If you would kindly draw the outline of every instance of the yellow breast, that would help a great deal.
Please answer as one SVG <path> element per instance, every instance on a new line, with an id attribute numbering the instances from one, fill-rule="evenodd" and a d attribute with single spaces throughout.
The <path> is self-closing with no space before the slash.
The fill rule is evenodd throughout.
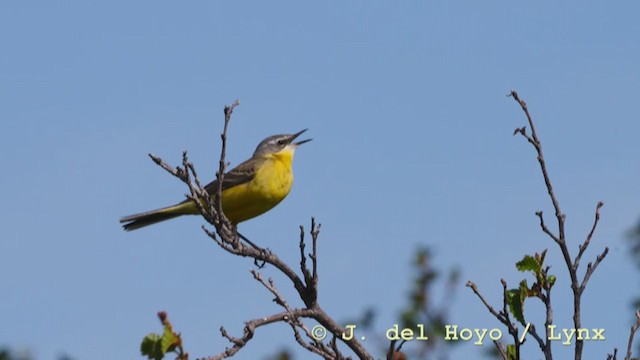
<path id="1" fill-rule="evenodd" d="M 287 196 L 293 183 L 292 165 L 293 151 L 286 149 L 277 153 L 265 155 L 264 160 L 257 170 L 254 178 L 249 182 L 224 190 L 222 194 L 222 205 L 224 213 L 231 222 L 236 224 L 260 215 L 273 208 Z"/>

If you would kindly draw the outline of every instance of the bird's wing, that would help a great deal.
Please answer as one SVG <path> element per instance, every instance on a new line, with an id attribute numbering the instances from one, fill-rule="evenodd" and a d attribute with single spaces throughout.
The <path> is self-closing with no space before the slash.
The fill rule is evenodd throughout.
<path id="1" fill-rule="evenodd" d="M 258 167 L 262 159 L 250 158 L 225 174 L 223 179 L 222 190 L 225 190 L 229 188 L 249 182 L 254 178 Z M 209 194 L 216 194 L 219 181 L 215 180 L 205 186 L 205 188 Z"/>

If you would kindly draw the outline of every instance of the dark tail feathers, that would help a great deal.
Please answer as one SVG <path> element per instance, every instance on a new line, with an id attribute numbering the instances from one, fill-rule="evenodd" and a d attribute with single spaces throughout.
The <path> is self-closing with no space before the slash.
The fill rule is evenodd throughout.
<path id="1" fill-rule="evenodd" d="M 183 215 L 183 214 L 174 211 L 170 211 L 174 206 L 170 207 L 127 216 L 120 219 L 120 223 L 122 223 L 123 229 L 126 231 L 130 231 L 134 230 L 177 217 Z"/>

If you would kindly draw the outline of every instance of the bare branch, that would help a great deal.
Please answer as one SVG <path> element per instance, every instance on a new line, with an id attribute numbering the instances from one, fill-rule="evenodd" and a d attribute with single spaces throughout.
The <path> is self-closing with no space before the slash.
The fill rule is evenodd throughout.
<path id="1" fill-rule="evenodd" d="M 536 144 L 533 138 L 528 135 L 526 131 L 526 126 L 523 126 L 523 127 L 515 129 L 513 135 L 519 134 L 523 136 L 528 142 L 535 146 L 536 146 Z"/>
<path id="2" fill-rule="evenodd" d="M 337 336 L 334 335 L 331 340 L 330 343 L 331 348 L 333 351 L 335 355 L 334 358 L 336 360 L 344 360 L 342 359 L 348 360 L 352 360 L 349 358 L 345 358 L 343 354 L 340 351 L 337 345 Z"/>
<path id="3" fill-rule="evenodd" d="M 557 243 L 560 244 L 560 240 L 545 224 L 542 211 L 538 211 L 534 214 L 539 217 L 540 221 L 540 226 L 543 231 Z"/>
<path id="4" fill-rule="evenodd" d="M 531 138 L 529 141 L 535 148 L 538 156 L 537 158 L 544 178 L 545 183 L 555 211 L 558 222 L 559 232 L 559 238 L 561 241 L 565 241 L 564 226 L 564 222 L 565 216 L 562 212 L 558 201 L 555 195 L 551 181 L 548 174 L 546 164 L 543 153 L 541 142 L 538 137 L 536 131 L 533 121 L 528 109 L 526 102 L 520 98 L 515 90 L 512 90 L 510 94 L 520 105 L 526 116 L 532 133 Z"/>
<path id="5" fill-rule="evenodd" d="M 494 317 L 495 317 L 502 323 L 508 327 L 513 325 L 508 320 L 506 316 L 501 313 L 497 311 L 488 303 L 484 297 L 479 291 L 476 284 L 471 281 L 466 282 L 466 287 L 472 288 L 472 290 L 485 306 Z"/>
<path id="6" fill-rule="evenodd" d="M 503 344 L 496 340 L 493 340 L 493 342 L 497 349 L 501 358 L 504 360 L 508 360 L 508 356 L 504 347 Z"/>
<path id="7" fill-rule="evenodd" d="M 536 341 L 543 352 L 545 352 L 545 347 L 546 349 L 547 345 L 540 335 L 537 332 L 536 328 L 534 324 L 530 324 L 530 328 L 528 332 Z"/>
<path id="8" fill-rule="evenodd" d="M 271 315 L 271 316 L 254 319 L 246 322 L 244 328 L 242 337 L 237 338 L 229 335 L 224 327 L 220 327 L 221 335 L 232 343 L 231 347 L 227 348 L 221 353 L 217 355 L 203 358 L 207 360 L 218 360 L 227 358 L 233 356 L 252 339 L 256 329 L 262 326 L 278 322 L 286 322 L 291 315 L 292 312 L 295 317 L 313 317 L 313 310 L 309 309 L 296 309 L 291 312 L 287 311 Z"/>
<path id="9" fill-rule="evenodd" d="M 305 244 L 304 239 L 304 227 L 300 225 L 300 257 L 301 255 L 300 265 L 301 271 L 304 277 L 306 286 L 306 291 L 303 297 L 303 300 L 307 306 L 311 307 L 317 302 L 317 284 L 318 280 L 317 273 L 317 266 L 316 245 L 320 229 L 320 225 L 316 226 L 315 219 L 312 217 L 310 234 L 312 235 L 312 253 L 308 255 L 312 262 L 312 271 L 309 270 L 306 264 Z"/>
<path id="10" fill-rule="evenodd" d="M 599 220 L 599 210 L 602 206 L 602 202 L 598 203 L 593 225 L 584 243 L 580 245 L 578 254 L 573 263 L 567 246 L 565 232 L 565 222 L 566 216 L 561 210 L 559 202 L 555 194 L 548 172 L 540 140 L 537 135 L 533 121 L 528 109 L 527 105 L 524 100 L 520 99 L 516 91 L 511 91 L 510 95 L 516 100 L 526 115 L 531 132 L 531 136 L 528 136 L 524 127 L 515 130 L 514 135 L 519 133 L 525 137 L 534 147 L 536 151 L 538 160 L 548 193 L 554 208 L 558 226 L 558 236 L 554 235 L 544 224 L 541 211 L 537 213 L 540 219 L 542 228 L 545 233 L 554 239 L 559 246 L 569 273 L 571 281 L 571 288 L 573 292 L 573 316 L 574 328 L 578 329 L 581 328 L 581 296 L 584 291 L 588 280 L 608 252 L 607 247 L 602 254 L 598 256 L 593 264 L 589 263 L 584 278 L 580 284 L 577 273 L 580 261 L 590 242 L 596 227 Z M 577 339 L 575 343 L 575 359 L 580 360 L 582 357 L 582 351 L 584 343 L 582 339 Z"/>
<path id="11" fill-rule="evenodd" d="M 313 344 L 305 341 L 299 331 L 297 325 L 292 321 L 288 321 L 294 333 L 294 337 L 296 341 L 300 345 L 304 348 L 311 352 L 315 353 L 321 356 L 326 359 L 335 359 L 335 352 L 332 352 L 330 349 L 320 342 Z M 311 335 L 306 334 L 308 338 Z"/>
<path id="12" fill-rule="evenodd" d="M 338 352 L 332 351 L 321 342 L 317 341 L 312 335 L 308 328 L 304 324 L 295 314 L 284 298 L 277 289 L 271 277 L 267 282 L 262 277 L 260 273 L 252 269 L 251 272 L 254 278 L 264 286 L 275 296 L 274 301 L 275 302 L 289 312 L 291 316 L 286 321 L 292 328 L 296 340 L 302 347 L 327 359 L 335 359 Z M 302 337 L 298 329 L 298 327 L 302 329 L 311 342 L 306 342 Z"/>
<path id="13" fill-rule="evenodd" d="M 306 264 L 307 258 L 305 252 L 305 247 L 306 247 L 304 239 L 305 239 L 305 235 L 304 226 L 300 225 L 299 227 L 300 231 L 300 240 L 299 244 L 300 254 L 300 268 L 303 275 L 306 278 L 310 277 L 309 271 Z"/>
<path id="14" fill-rule="evenodd" d="M 636 318 L 636 323 L 631 327 L 630 334 L 627 347 L 627 352 L 625 358 L 625 360 L 631 360 L 632 352 L 633 341 L 635 336 L 636 331 L 640 328 L 640 310 L 635 312 Z"/>
<path id="15" fill-rule="evenodd" d="M 598 257 L 597 255 L 595 262 L 592 264 L 591 262 L 587 264 L 587 268 L 582 282 L 580 286 L 580 295 L 583 292 L 589 279 L 597 267 L 606 256 L 607 255 L 609 250 L 606 246 L 604 250 Z"/>
<path id="16" fill-rule="evenodd" d="M 187 180 L 186 179 L 184 170 L 178 167 L 173 167 L 160 158 L 150 153 L 148 155 L 152 160 L 155 163 L 174 176 L 178 178 L 183 181 Z"/>
<path id="17" fill-rule="evenodd" d="M 588 264 L 583 280 L 579 282 L 577 272 L 581 260 L 591 241 L 600 217 L 599 210 L 604 204 L 600 201 L 596 207 L 594 222 L 583 244 L 579 246 L 578 253 L 573 262 L 568 248 L 565 233 L 565 226 L 566 216 L 562 211 L 551 181 L 544 156 L 541 142 L 539 138 L 532 118 L 525 101 L 520 98 L 516 91 L 512 90 L 509 95 L 519 104 L 527 119 L 531 134 L 527 134 L 527 127 L 523 126 L 515 129 L 513 135 L 520 134 L 534 147 L 539 165 L 547 190 L 550 199 L 554 209 L 558 228 L 556 233 L 547 227 L 542 211 L 535 212 L 539 219 L 542 231 L 552 239 L 559 247 L 569 274 L 573 296 L 573 317 L 574 329 L 581 329 L 581 297 L 589 279 L 597 267 L 608 254 L 608 247 L 596 259 L 593 264 Z M 514 337 L 516 348 L 516 358 L 519 358 L 519 344 L 517 336 L 518 329 L 511 322 L 507 308 L 507 297 L 506 282 L 502 279 L 504 304 L 502 312 L 498 312 L 490 306 L 487 302 L 479 293 L 475 284 L 469 281 L 466 286 L 471 287 L 492 315 L 508 327 L 509 331 Z M 549 326 L 553 321 L 553 313 L 551 303 L 551 284 L 547 281 L 549 266 L 540 274 L 536 273 L 537 280 L 542 285 L 538 285 L 535 294 L 545 305 L 546 309 L 545 329 L 547 340 L 549 337 Z M 544 354 L 546 359 L 551 359 L 551 342 L 544 339 L 536 330 L 534 324 L 530 324 L 529 333 L 537 342 Z M 583 339 L 577 339 L 575 343 L 575 360 L 582 360 Z"/>
<path id="18" fill-rule="evenodd" d="M 239 100 L 235 100 L 233 104 L 229 106 L 225 106 L 224 111 L 224 126 L 223 131 L 221 135 L 221 151 L 219 163 L 219 168 L 216 177 L 218 182 L 218 186 L 216 190 L 215 207 L 219 215 L 223 213 L 222 209 L 221 198 L 224 176 L 226 168 L 225 158 L 226 156 L 226 151 L 227 131 L 231 116 L 234 110 L 239 104 Z M 224 220 L 219 218 L 219 222 L 220 220 Z M 229 221 L 225 218 L 223 219 L 225 220 Z"/>
<path id="19" fill-rule="evenodd" d="M 604 204 L 601 200 L 597 204 L 595 212 L 594 221 L 592 227 L 585 240 L 583 244 L 579 245 L 579 252 L 574 261 L 573 265 L 574 271 L 578 269 L 581 258 L 584 253 L 589 245 L 598 223 L 600 216 L 599 210 Z"/>
<path id="20" fill-rule="evenodd" d="M 387 353 L 386 359 L 388 360 L 392 360 L 392 357 L 396 350 L 395 347 L 397 340 L 394 339 L 390 341 Z"/>
<path id="21" fill-rule="evenodd" d="M 541 350 L 545 354 L 545 359 L 550 360 L 552 359 L 551 347 L 552 343 L 549 339 L 551 335 L 549 326 L 553 323 L 553 311 L 551 301 L 551 292 L 552 288 L 550 284 L 547 280 L 548 276 L 549 266 L 541 270 L 543 279 L 545 279 L 540 290 L 539 288 L 536 296 L 542 301 L 545 306 L 545 313 L 546 313 L 544 326 L 546 337 L 545 335 L 546 343 L 544 340 L 538 333 L 534 324 L 529 323 L 530 327 L 528 332 L 537 342 Z M 541 263 L 544 262 L 544 258 L 546 254 L 547 250 L 544 250 L 541 256 Z"/>
<path id="22" fill-rule="evenodd" d="M 318 279 L 317 266 L 317 240 L 320 232 L 321 224 L 318 224 L 316 228 L 315 218 L 312 217 L 312 227 L 311 231 L 312 237 L 312 252 L 310 255 L 313 264 L 312 269 L 312 277 L 314 280 L 315 286 L 317 286 Z"/>
<path id="23" fill-rule="evenodd" d="M 272 293 L 276 297 L 272 300 L 287 310 L 291 310 L 288 304 L 282 295 L 280 294 L 271 278 L 270 277 L 267 283 L 258 271 L 251 269 L 250 271 L 254 278 L 259 282 Z"/>

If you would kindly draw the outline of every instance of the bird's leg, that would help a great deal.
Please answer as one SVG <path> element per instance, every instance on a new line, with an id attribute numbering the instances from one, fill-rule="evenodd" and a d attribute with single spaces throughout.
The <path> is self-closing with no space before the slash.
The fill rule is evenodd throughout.
<path id="1" fill-rule="evenodd" d="M 243 240 L 246 242 L 251 246 L 257 250 L 264 250 L 256 245 L 246 237 L 242 234 L 238 232 L 237 231 L 238 236 Z"/>
<path id="2" fill-rule="evenodd" d="M 240 233 L 236 231 L 239 237 L 255 249 L 259 251 L 263 257 L 265 259 L 270 250 L 262 248 L 256 245 L 246 237 Z M 254 258 L 254 263 L 258 268 L 262 268 L 265 266 L 266 262 L 264 259 L 259 262 L 258 258 Z"/>

